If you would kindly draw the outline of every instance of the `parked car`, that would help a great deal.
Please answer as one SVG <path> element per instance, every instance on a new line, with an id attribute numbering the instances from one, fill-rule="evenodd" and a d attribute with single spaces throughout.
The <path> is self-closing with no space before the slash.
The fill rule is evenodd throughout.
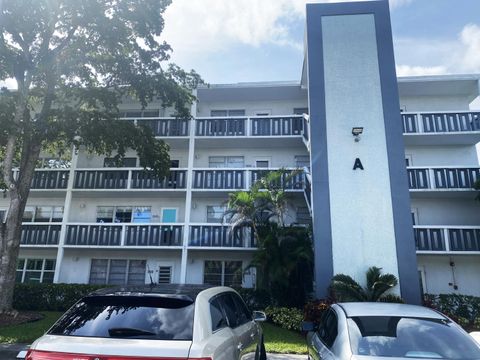
<path id="1" fill-rule="evenodd" d="M 311 323 L 303 323 L 303 329 L 308 332 L 307 340 L 309 359 L 315 360 L 366 359 L 434 359 L 467 360 L 480 359 L 480 345 L 458 325 L 450 319 L 437 311 L 419 306 L 401 304 L 379 303 L 341 303 L 333 305 L 323 314 L 319 324 L 315 326 Z"/>
<path id="2" fill-rule="evenodd" d="M 151 360 L 176 359 L 219 360 L 246 359 L 265 360 L 266 356 L 261 326 L 257 323 L 266 319 L 265 314 L 261 312 L 250 312 L 239 294 L 231 288 L 178 285 L 143 287 L 112 289 L 103 289 L 83 298 L 70 309 L 40 338 L 33 343 L 26 356 L 27 360 L 133 360 L 147 359 Z"/>

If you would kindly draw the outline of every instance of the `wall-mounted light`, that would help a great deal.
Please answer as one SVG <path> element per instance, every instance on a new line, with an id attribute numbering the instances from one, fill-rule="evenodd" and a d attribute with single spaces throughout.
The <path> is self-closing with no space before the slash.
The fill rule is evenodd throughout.
<path id="1" fill-rule="evenodd" d="M 355 142 L 359 142 L 360 140 L 360 136 L 363 132 L 363 127 L 353 127 L 352 130 L 352 134 L 355 138 Z"/>

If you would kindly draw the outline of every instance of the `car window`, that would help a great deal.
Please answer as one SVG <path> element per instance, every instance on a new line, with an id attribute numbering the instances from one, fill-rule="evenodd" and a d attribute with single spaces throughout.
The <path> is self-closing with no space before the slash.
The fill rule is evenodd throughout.
<path id="1" fill-rule="evenodd" d="M 252 321 L 252 314 L 248 309 L 243 300 L 236 294 L 232 292 L 232 293 L 229 294 L 233 299 L 235 306 L 237 317 L 239 320 L 239 325 L 242 324 Z"/>
<path id="2" fill-rule="evenodd" d="M 54 335 L 115 338 L 166 340 L 191 340 L 193 331 L 194 302 L 183 298 L 174 298 L 154 296 L 91 296 L 83 299 L 71 308 L 51 329 L 48 333 Z"/>
<path id="3" fill-rule="evenodd" d="M 210 301 L 210 310 L 212 325 L 212 331 L 215 331 L 228 326 L 226 318 L 220 303 L 220 299 L 217 297 Z"/>
<path id="4" fill-rule="evenodd" d="M 318 335 L 321 340 L 327 347 L 331 348 L 333 345 L 338 334 L 338 324 L 336 315 L 333 310 L 328 310 L 322 317 L 318 331 Z"/>
<path id="5" fill-rule="evenodd" d="M 347 319 L 351 348 L 354 355 L 361 355 L 384 357 L 446 359 L 456 360 L 465 359 L 480 359 L 480 349 L 472 338 L 449 320 L 380 316 L 370 316 L 368 317 L 355 317 Z"/>
<path id="6" fill-rule="evenodd" d="M 220 303 L 223 308 L 228 321 L 228 325 L 232 328 L 235 328 L 241 324 L 240 320 L 237 315 L 236 306 L 233 299 L 229 294 L 230 293 L 224 293 L 218 297 Z"/>

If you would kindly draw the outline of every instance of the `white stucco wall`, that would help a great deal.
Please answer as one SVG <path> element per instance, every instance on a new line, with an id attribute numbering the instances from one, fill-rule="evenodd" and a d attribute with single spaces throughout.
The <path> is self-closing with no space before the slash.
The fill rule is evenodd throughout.
<path id="1" fill-rule="evenodd" d="M 463 199 L 447 198 L 428 199 L 426 198 L 412 198 L 411 203 L 411 208 L 417 211 L 418 225 L 463 225 L 480 226 L 480 203 L 472 198 Z"/>
<path id="2" fill-rule="evenodd" d="M 270 167 L 295 167 L 295 155 L 308 155 L 308 153 L 305 146 L 295 148 L 291 147 L 283 147 L 257 148 L 253 147 L 248 149 L 217 148 L 207 149 L 196 149 L 195 154 L 194 167 L 201 168 L 209 166 L 209 156 L 244 156 L 245 167 L 255 167 L 255 160 L 269 160 L 270 164 Z"/>
<path id="3" fill-rule="evenodd" d="M 374 265 L 383 268 L 383 272 L 392 273 L 398 277 L 398 271 L 389 174 L 377 49 L 374 16 L 370 14 L 362 15 L 330 16 L 322 17 L 323 47 L 326 103 L 327 141 L 332 237 L 333 267 L 334 273 L 346 273 L 364 284 L 366 268 Z M 364 126 L 364 133 L 360 142 L 354 142 L 351 132 L 354 126 Z M 356 157 L 361 159 L 365 170 L 351 171 Z"/>
<path id="4" fill-rule="evenodd" d="M 197 107 L 197 113 L 199 117 L 210 116 L 210 110 L 245 110 L 245 116 L 253 116 L 260 112 L 268 112 L 272 115 L 292 115 L 294 108 L 307 108 L 308 106 L 306 93 L 304 100 L 290 101 L 241 101 L 221 102 L 199 103 Z M 273 91 L 270 89 L 265 89 L 265 91 L 269 92 Z"/>
<path id="5" fill-rule="evenodd" d="M 424 290 L 426 293 L 439 294 L 445 294 L 452 293 L 477 296 L 480 296 L 480 255 L 445 256 L 423 255 L 417 255 L 419 270 L 423 272 L 425 281 Z M 454 289 L 453 284 L 458 286 L 457 290 Z M 450 265 L 451 261 L 454 266 Z"/>
<path id="6" fill-rule="evenodd" d="M 446 111 L 452 111 L 469 110 L 469 99 L 465 96 L 400 96 L 400 106 L 404 111 L 411 112 Z"/>
<path id="7" fill-rule="evenodd" d="M 463 145 L 452 145 L 448 146 L 406 146 L 405 154 L 411 156 L 411 166 L 471 166 L 475 167 L 479 164 L 477 156 L 477 152 L 475 146 Z"/>
<path id="8" fill-rule="evenodd" d="M 95 222 L 97 206 L 151 206 L 152 210 L 152 217 L 151 221 L 156 223 L 161 222 L 161 208 L 177 208 L 177 222 L 183 222 L 185 214 L 185 194 L 182 192 L 175 193 L 170 196 L 162 196 L 157 194 L 137 196 L 118 196 L 103 197 L 100 195 L 95 197 L 89 196 L 85 198 L 81 192 L 76 192 L 73 198 L 70 215 L 68 222 Z"/>

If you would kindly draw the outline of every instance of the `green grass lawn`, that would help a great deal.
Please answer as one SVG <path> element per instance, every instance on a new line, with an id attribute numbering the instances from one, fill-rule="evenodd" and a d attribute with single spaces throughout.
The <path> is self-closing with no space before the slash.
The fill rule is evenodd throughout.
<path id="1" fill-rule="evenodd" d="M 62 312 L 41 312 L 44 316 L 44 318 L 40 320 L 28 323 L 3 327 L 0 327 L 0 343 L 30 343 L 39 337 L 43 335 L 45 331 L 49 329 L 53 324 L 62 314 Z"/>
<path id="2" fill-rule="evenodd" d="M 287 330 L 271 324 L 269 323 L 263 323 L 262 326 L 264 333 L 264 337 L 265 347 L 267 352 L 276 353 L 303 354 L 307 354 L 306 340 L 302 335 L 296 332 Z"/>

